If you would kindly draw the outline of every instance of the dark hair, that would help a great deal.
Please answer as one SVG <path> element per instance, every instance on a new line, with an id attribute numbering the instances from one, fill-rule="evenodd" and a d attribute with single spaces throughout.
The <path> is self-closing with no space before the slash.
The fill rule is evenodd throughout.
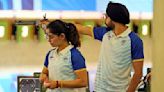
<path id="1" fill-rule="evenodd" d="M 106 13 L 111 19 L 112 20 L 116 22 L 118 22 L 124 24 L 128 24 L 130 21 L 129 12 L 125 5 L 124 5 L 120 3 L 114 3 L 110 1 L 108 4 L 106 11 Z"/>
<path id="2" fill-rule="evenodd" d="M 73 46 L 74 44 L 74 47 L 80 47 L 81 45 L 79 35 L 77 30 L 74 24 L 70 23 L 67 23 L 60 20 L 56 20 L 51 22 L 47 25 L 47 27 L 50 31 L 50 32 L 54 34 L 59 35 L 62 33 L 64 33 L 66 37 L 66 39 L 69 43 L 70 41 Z"/>

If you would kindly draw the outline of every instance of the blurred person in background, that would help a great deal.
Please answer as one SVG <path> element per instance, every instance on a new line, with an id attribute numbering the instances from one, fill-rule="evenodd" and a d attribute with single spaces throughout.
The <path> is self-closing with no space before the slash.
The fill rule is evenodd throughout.
<path id="1" fill-rule="evenodd" d="M 44 63 L 44 67 L 40 76 L 40 80 L 47 89 L 46 92 L 84 92 L 85 88 L 87 85 L 87 72 L 85 62 L 85 60 L 80 52 L 77 48 L 78 46 L 79 48 L 81 44 L 80 43 L 79 36 L 76 27 L 71 23 L 66 23 L 60 20 L 56 20 L 51 22 L 47 25 L 46 31 L 45 29 L 46 36 L 49 42 L 53 48 L 47 53 L 46 58 Z"/>

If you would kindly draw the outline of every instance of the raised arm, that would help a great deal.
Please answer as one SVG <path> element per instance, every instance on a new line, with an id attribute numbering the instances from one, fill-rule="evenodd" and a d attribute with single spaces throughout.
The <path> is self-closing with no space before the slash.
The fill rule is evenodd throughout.
<path id="1" fill-rule="evenodd" d="M 93 36 L 93 27 L 85 26 L 84 26 L 80 24 L 74 24 L 76 27 L 79 33 L 82 34 L 86 35 Z"/>
<path id="2" fill-rule="evenodd" d="M 80 24 L 73 23 L 76 27 L 79 33 L 82 34 L 86 35 L 93 36 L 93 32 L 91 31 L 93 31 L 93 27 L 85 26 L 84 26 Z M 41 22 L 39 24 L 44 31 L 46 28 L 46 26 L 50 21 L 47 19 L 43 19 L 39 21 Z"/>

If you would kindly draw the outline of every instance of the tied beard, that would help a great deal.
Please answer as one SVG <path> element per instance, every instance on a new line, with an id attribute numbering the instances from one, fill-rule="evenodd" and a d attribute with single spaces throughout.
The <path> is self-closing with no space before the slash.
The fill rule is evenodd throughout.
<path id="1" fill-rule="evenodd" d="M 115 26 L 112 22 L 111 20 L 110 25 L 109 27 L 108 24 L 105 23 L 107 27 L 106 30 L 108 31 L 112 31 L 115 27 Z"/>
<path id="2" fill-rule="evenodd" d="M 113 29 L 111 27 L 107 27 L 106 29 L 107 31 L 111 31 Z"/>

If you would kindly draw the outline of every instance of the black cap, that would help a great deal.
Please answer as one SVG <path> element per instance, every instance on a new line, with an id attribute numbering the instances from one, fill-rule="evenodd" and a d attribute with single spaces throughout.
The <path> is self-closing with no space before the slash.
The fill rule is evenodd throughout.
<path id="1" fill-rule="evenodd" d="M 112 20 L 116 22 L 118 22 L 124 24 L 128 24 L 130 21 L 129 12 L 125 5 L 118 3 L 114 3 L 110 1 L 108 4 L 106 11 L 106 13 L 111 19 Z"/>

